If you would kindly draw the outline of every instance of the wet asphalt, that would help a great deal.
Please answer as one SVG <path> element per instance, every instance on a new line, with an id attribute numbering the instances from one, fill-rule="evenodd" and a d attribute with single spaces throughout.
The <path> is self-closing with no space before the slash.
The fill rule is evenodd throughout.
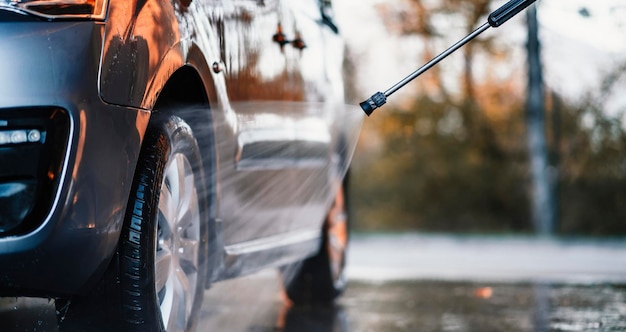
<path id="1" fill-rule="evenodd" d="M 626 331 L 626 239 L 540 239 L 529 237 L 498 237 L 407 234 L 403 235 L 363 235 L 354 237 L 349 253 L 348 288 L 334 306 L 290 306 L 284 298 L 277 272 L 271 270 L 216 284 L 206 292 L 197 331 L 472 331 Z M 0 331 L 58 331 L 52 300 L 0 298 Z"/>

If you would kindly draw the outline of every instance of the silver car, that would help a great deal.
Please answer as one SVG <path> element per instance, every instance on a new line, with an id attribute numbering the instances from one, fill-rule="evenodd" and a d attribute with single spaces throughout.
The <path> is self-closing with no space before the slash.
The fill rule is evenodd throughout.
<path id="1" fill-rule="evenodd" d="M 0 0 L 0 296 L 54 297 L 61 326 L 83 330 L 97 326 L 112 330 L 178 331 L 193 330 L 206 287 L 213 283 L 270 267 L 281 268 L 288 294 L 295 303 L 332 301 L 346 285 L 343 274 L 348 233 L 346 175 L 362 119 L 360 110 L 344 106 L 343 45 L 328 0 Z"/>

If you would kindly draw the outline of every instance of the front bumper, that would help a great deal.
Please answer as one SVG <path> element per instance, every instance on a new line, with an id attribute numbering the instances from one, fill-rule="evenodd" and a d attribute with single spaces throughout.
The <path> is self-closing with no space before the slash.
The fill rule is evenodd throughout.
<path id="1" fill-rule="evenodd" d="M 0 144 L 0 208 L 0 284 L 0 296 L 62 296 L 85 292 L 98 280 L 111 259 L 117 244 L 136 162 L 149 116 L 149 112 L 105 104 L 98 95 L 98 76 L 103 38 L 103 24 L 95 22 L 16 22 L 0 23 L 0 131 L 31 130 L 27 119 L 51 119 L 48 124 L 33 124 L 48 136 L 43 140 L 5 145 Z M 18 158 L 25 150 L 32 150 L 30 158 Z M 48 145 L 41 142 L 55 142 Z"/>
<path id="2" fill-rule="evenodd" d="M 70 124 L 68 114 L 63 109 L 47 108 L 28 108 L 24 109 L 5 109 L 0 112 L 0 160 L 5 161 L 0 164 L 0 230 L 0 237 L 28 234 L 40 226 L 51 206 L 57 190 L 62 173 L 66 155 Z"/>

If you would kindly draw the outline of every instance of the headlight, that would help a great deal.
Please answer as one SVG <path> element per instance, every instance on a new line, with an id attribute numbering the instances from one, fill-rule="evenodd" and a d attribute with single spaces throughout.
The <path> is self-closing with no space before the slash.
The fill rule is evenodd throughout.
<path id="1" fill-rule="evenodd" d="M 0 0 L 0 8 L 6 8 L 28 13 L 49 19 L 64 18 L 79 18 L 101 20 L 106 16 L 106 7 L 109 0 Z"/>

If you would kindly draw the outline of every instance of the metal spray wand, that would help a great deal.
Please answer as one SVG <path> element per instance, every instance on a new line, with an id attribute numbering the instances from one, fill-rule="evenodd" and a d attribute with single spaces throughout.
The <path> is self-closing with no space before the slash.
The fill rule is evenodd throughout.
<path id="1" fill-rule="evenodd" d="M 384 92 L 377 92 L 368 99 L 360 103 L 361 108 L 368 116 L 377 108 L 385 104 L 389 96 L 445 58 L 449 55 L 486 30 L 490 27 L 497 28 L 516 15 L 537 0 L 511 0 L 490 14 L 486 23 L 481 26 L 470 34 L 456 43 L 408 76 Z"/>

